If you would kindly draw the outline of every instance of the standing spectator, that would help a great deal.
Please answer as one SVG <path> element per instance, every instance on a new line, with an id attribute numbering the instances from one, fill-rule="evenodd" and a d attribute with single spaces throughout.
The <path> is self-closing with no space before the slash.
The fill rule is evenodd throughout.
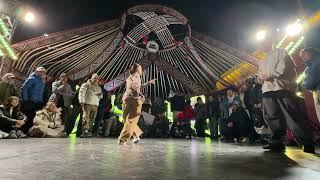
<path id="1" fill-rule="evenodd" d="M 51 80 L 52 78 L 46 75 L 44 75 L 43 78 L 42 77 L 45 87 L 44 85 L 43 96 L 43 102 L 42 106 L 45 106 L 46 104 L 49 100 L 52 94 L 52 87 Z"/>
<path id="2" fill-rule="evenodd" d="M 102 98 L 100 99 L 97 114 L 92 131 L 93 134 L 98 135 L 99 135 L 99 128 L 102 127 L 102 123 L 105 118 L 105 112 L 107 107 L 111 105 L 109 105 L 111 102 L 111 95 L 110 97 L 108 93 L 104 88 L 104 84 L 105 84 L 103 80 L 101 80 L 100 79 L 99 84 L 102 90 Z"/>
<path id="3" fill-rule="evenodd" d="M 57 108 L 54 102 L 48 102 L 45 108 L 37 112 L 35 117 L 33 121 L 34 122 L 34 126 L 29 130 L 29 135 L 32 137 L 48 138 L 55 137 L 64 137 L 66 136 L 62 129 L 64 129 L 62 124 L 61 123 L 61 119 L 60 117 L 62 109 L 61 108 Z"/>
<path id="4" fill-rule="evenodd" d="M 181 91 L 179 90 L 177 90 L 173 97 L 169 98 L 169 102 L 171 103 L 171 110 L 173 113 L 173 122 L 171 127 L 170 134 L 172 136 L 174 136 L 174 130 L 179 118 L 178 119 L 179 114 L 180 114 L 184 111 L 185 103 L 185 98 Z"/>
<path id="5" fill-rule="evenodd" d="M 205 137 L 206 122 L 207 114 L 207 108 L 203 101 L 201 97 L 198 97 L 197 100 L 197 104 L 196 102 L 194 111 L 195 115 L 195 127 L 197 134 L 198 137 Z"/>
<path id="6" fill-rule="evenodd" d="M 295 63 L 289 54 L 283 49 L 274 48 L 266 55 L 265 60 L 261 62 L 259 67 L 260 75 L 264 82 L 262 87 L 263 97 L 262 95 L 263 116 L 271 132 L 271 139 L 269 143 L 263 147 L 265 149 L 281 151 L 285 150 L 284 142 L 286 135 L 286 127 L 292 130 L 295 137 L 299 144 L 304 146 L 304 152 L 314 153 L 315 151 L 310 131 L 306 130 L 303 121 L 307 118 L 305 113 L 303 113 L 299 106 L 298 97 L 294 93 L 297 87 L 295 82 L 297 77 Z"/>
<path id="7" fill-rule="evenodd" d="M 0 130 L 9 133 L 9 138 L 22 138 L 27 136 L 20 130 L 22 125 L 24 125 L 27 118 L 19 109 L 19 98 L 15 96 L 12 96 L 8 98 L 6 106 L 2 105 L 0 107 Z"/>
<path id="8" fill-rule="evenodd" d="M 0 105 L 4 105 L 6 104 L 9 97 L 14 96 L 18 96 L 18 92 L 13 83 L 15 76 L 11 73 L 7 73 L 2 77 L 2 81 L 0 83 Z"/>
<path id="9" fill-rule="evenodd" d="M 208 109 L 207 109 L 209 120 L 209 126 L 211 137 L 211 138 L 216 139 L 218 138 L 218 126 L 219 122 L 220 106 L 217 98 L 213 98 L 212 96 L 209 96 L 207 106 Z"/>
<path id="10" fill-rule="evenodd" d="M 26 134 L 29 128 L 33 126 L 33 120 L 36 114 L 36 111 L 41 109 L 44 103 L 43 98 L 44 90 L 45 86 L 44 82 L 42 78 L 44 77 L 46 73 L 46 69 L 43 67 L 37 67 L 35 72 L 30 75 L 26 80 L 22 86 L 22 96 L 22 111 L 28 118 L 25 125 L 24 124 L 23 130 Z"/>
<path id="11" fill-rule="evenodd" d="M 245 94 L 244 103 L 246 108 L 249 112 L 251 119 L 253 115 L 254 108 L 261 103 L 262 99 L 262 85 L 256 82 L 255 78 L 249 78 L 246 80 L 247 88 L 245 92 Z"/>
<path id="12" fill-rule="evenodd" d="M 313 96 L 315 105 L 316 112 L 319 122 L 320 120 L 320 51 L 312 48 L 306 48 L 301 51 L 300 55 L 303 60 L 304 60 L 307 67 L 305 71 L 305 78 L 303 81 L 301 86 L 303 90 L 309 90 L 313 92 Z"/>
<path id="13" fill-rule="evenodd" d="M 72 101 L 75 96 L 75 92 L 72 90 L 71 86 L 68 82 L 68 78 L 66 73 L 62 73 L 59 78 L 60 79 L 52 83 L 52 94 L 49 100 L 55 102 L 57 106 L 62 108 L 62 112 L 61 116 L 62 124 L 65 124 L 69 117 L 71 112 L 70 110 L 71 110 Z"/>
<path id="14" fill-rule="evenodd" d="M 83 114 L 82 125 L 83 132 L 81 136 L 79 137 L 88 137 L 93 135 L 89 132 L 89 131 L 91 123 L 92 122 L 94 121 L 96 117 L 100 99 L 103 97 L 102 90 L 98 83 L 99 79 L 99 77 L 97 74 L 93 74 L 91 78 L 85 83 L 80 87 L 79 96 L 79 101 L 83 110 Z"/>
<path id="15" fill-rule="evenodd" d="M 83 113 L 80 105 L 78 95 L 79 97 L 79 91 L 80 87 L 77 85 L 73 84 L 72 87 L 72 89 L 75 93 L 74 97 L 72 100 L 72 104 L 70 107 L 70 113 L 68 118 L 65 123 L 65 130 L 64 130 L 68 136 L 73 130 L 77 119 L 79 119 L 76 134 L 78 138 L 82 133 L 82 117 Z"/>

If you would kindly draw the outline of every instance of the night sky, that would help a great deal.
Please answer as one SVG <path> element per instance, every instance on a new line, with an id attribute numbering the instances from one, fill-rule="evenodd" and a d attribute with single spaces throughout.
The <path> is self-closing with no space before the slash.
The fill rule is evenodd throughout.
<path id="1" fill-rule="evenodd" d="M 168 6 L 177 10 L 183 14 L 190 20 L 190 24 L 193 30 L 209 35 L 216 39 L 243 50 L 251 51 L 255 49 L 253 38 L 255 32 L 261 27 L 268 27 L 272 29 L 280 28 L 282 31 L 285 25 L 295 20 L 301 12 L 310 14 L 315 10 L 320 7 L 320 3 L 316 3 L 317 0 L 164 0 L 160 1 L 156 0 L 98 0 L 28 0 L 29 4 L 37 11 L 38 22 L 32 26 L 20 23 L 14 36 L 13 42 L 16 42 L 49 33 L 75 28 L 120 17 L 123 12 L 128 8 L 140 4 L 160 4 Z"/>

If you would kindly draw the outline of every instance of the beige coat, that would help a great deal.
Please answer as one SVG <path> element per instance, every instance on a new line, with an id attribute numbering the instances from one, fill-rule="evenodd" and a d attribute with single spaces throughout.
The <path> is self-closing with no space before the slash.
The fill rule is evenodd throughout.
<path id="1" fill-rule="evenodd" d="M 102 91 L 101 87 L 97 84 L 93 84 L 91 81 L 91 79 L 90 79 L 80 87 L 79 94 L 79 102 L 82 103 L 97 106 L 99 105 L 99 102 L 102 97 Z"/>
<path id="2" fill-rule="evenodd" d="M 293 91 L 296 89 L 296 85 L 295 81 L 297 77 L 296 69 L 296 65 L 291 57 L 284 49 L 280 49 L 276 48 L 267 54 L 265 59 L 260 63 L 259 68 L 260 76 L 265 75 L 266 75 L 271 78 L 270 79 L 266 81 L 264 81 L 262 88 L 262 92 L 264 93 L 272 91 L 286 90 Z"/>
<path id="3" fill-rule="evenodd" d="M 39 137 L 59 137 L 61 133 L 63 130 L 63 126 L 61 123 L 61 119 L 60 117 L 61 113 L 51 112 L 49 112 L 45 109 L 44 109 L 37 112 L 35 117 L 33 121 L 34 125 L 30 130 L 29 132 L 30 136 Z"/>

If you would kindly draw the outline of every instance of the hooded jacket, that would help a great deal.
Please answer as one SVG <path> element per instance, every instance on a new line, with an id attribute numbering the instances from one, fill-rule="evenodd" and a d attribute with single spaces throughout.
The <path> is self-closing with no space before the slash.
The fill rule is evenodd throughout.
<path id="1" fill-rule="evenodd" d="M 43 96 L 45 85 L 42 78 L 35 73 L 32 73 L 26 80 L 22 86 L 22 101 L 25 102 L 43 103 Z"/>

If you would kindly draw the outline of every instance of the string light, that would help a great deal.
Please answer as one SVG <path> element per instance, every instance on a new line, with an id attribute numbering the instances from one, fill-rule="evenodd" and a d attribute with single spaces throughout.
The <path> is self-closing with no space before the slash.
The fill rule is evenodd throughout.
<path id="1" fill-rule="evenodd" d="M 289 51 L 289 53 L 288 51 L 289 55 L 293 54 L 298 48 L 299 46 L 300 48 L 300 46 L 304 40 L 304 36 L 301 36 L 292 47 Z"/>
<path id="2" fill-rule="evenodd" d="M 11 59 L 16 60 L 17 58 L 17 57 L 13 51 L 13 50 L 8 43 L 5 38 L 1 35 L 0 36 L 0 42 L 3 47 L 6 51 L 10 58 L 13 58 Z"/>

